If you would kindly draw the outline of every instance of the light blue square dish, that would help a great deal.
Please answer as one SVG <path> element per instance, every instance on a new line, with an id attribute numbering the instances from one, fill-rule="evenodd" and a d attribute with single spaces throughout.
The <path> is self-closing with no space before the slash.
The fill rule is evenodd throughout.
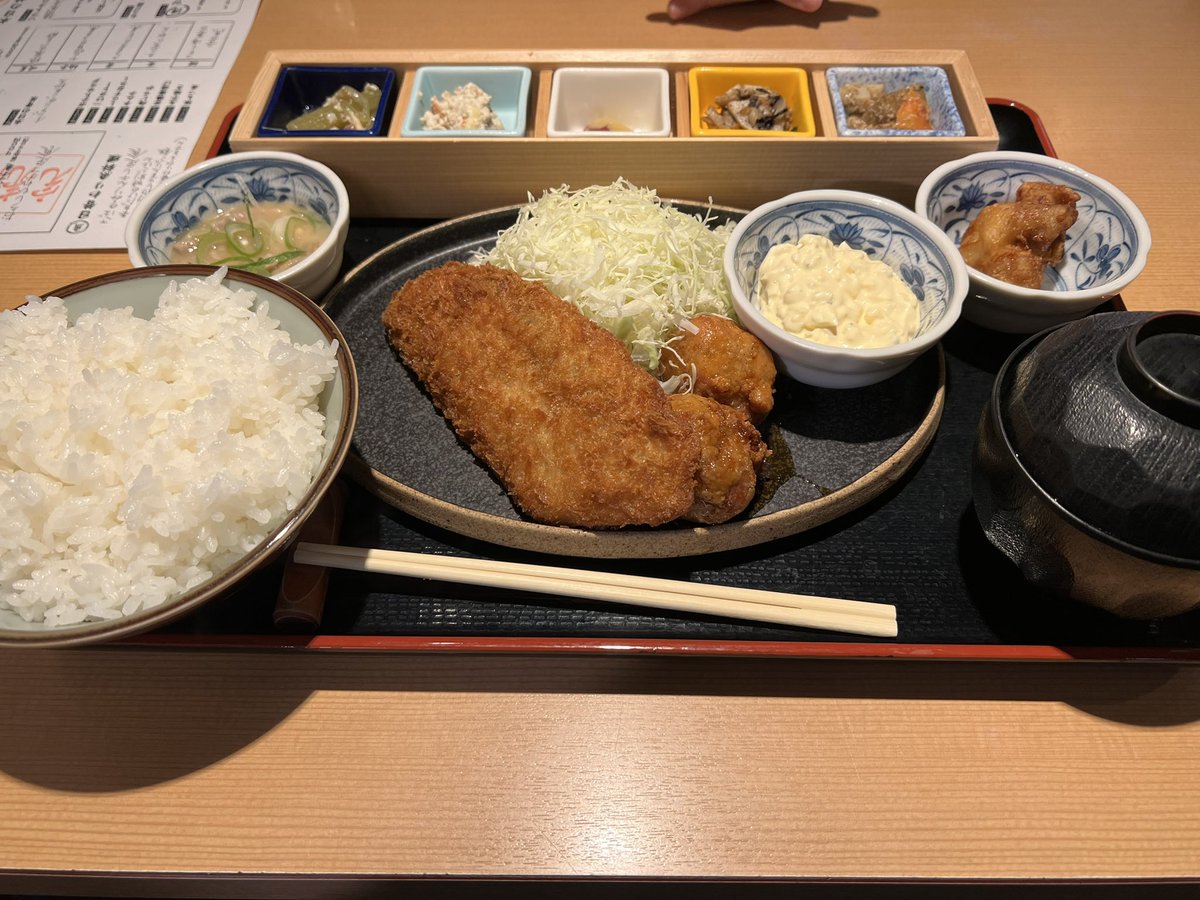
<path id="1" fill-rule="evenodd" d="M 523 136 L 526 130 L 528 98 L 531 81 L 531 69 L 520 66 L 428 66 L 418 68 L 414 74 L 414 85 L 400 131 L 404 137 L 511 137 Z M 422 116 L 430 110 L 430 101 L 469 83 L 473 83 L 491 96 L 491 107 L 501 120 L 503 127 L 499 129 L 452 129 L 436 130 L 426 129 L 422 123 Z"/>
<path id="2" fill-rule="evenodd" d="M 834 109 L 838 134 L 844 136 L 876 136 L 923 137 L 964 136 L 966 131 L 953 97 L 953 93 L 945 70 L 935 66 L 875 66 L 871 67 L 831 67 L 825 71 Z M 912 84 L 918 84 L 924 88 L 933 128 L 928 130 L 889 129 L 857 129 L 849 127 L 840 89 L 845 85 L 878 83 L 883 85 L 886 94 Z"/>

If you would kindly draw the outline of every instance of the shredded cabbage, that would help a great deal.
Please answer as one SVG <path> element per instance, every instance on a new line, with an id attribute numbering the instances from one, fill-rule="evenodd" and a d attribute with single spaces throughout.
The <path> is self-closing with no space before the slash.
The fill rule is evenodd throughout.
<path id="1" fill-rule="evenodd" d="M 536 201 L 531 194 L 514 225 L 499 233 L 494 250 L 476 252 L 474 263 L 490 263 L 544 283 L 554 294 L 576 305 L 588 317 L 626 344 L 634 361 L 653 373 L 658 369 L 661 350 L 686 319 L 705 313 L 733 317 L 731 298 L 721 259 L 733 225 L 729 222 L 710 229 L 711 214 L 702 218 L 685 214 L 657 196 L 655 190 L 638 187 L 621 178 L 609 185 L 588 187 L 572 192 L 565 186 L 547 191 Z"/>

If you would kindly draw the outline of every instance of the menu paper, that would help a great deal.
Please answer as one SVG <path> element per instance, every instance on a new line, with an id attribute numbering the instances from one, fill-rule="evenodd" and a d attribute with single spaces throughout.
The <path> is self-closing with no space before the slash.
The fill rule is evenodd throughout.
<path id="1" fill-rule="evenodd" d="M 125 247 L 125 224 L 132 210 L 155 186 L 184 169 L 257 13 L 258 0 L 0 0 L 0 250 L 91 249 Z"/>

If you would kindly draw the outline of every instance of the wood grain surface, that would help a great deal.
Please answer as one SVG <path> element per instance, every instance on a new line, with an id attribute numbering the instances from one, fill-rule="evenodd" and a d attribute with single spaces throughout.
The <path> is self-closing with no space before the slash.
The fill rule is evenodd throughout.
<path id="1" fill-rule="evenodd" d="M 86 652 L 31 651 L 0 657 L 0 679 L 21 688 L 0 693 L 0 721 L 6 722 L 0 765 L 0 859 L 8 867 L 126 871 L 577 876 L 1092 877 L 1196 875 L 1200 828 L 1200 790 L 1192 773 L 1200 727 L 1200 669 L 1142 665 L 877 663 L 626 658 L 604 659 L 264 652 L 220 654 L 109 649 Z"/>
<path id="2" fill-rule="evenodd" d="M 1130 664 L 1010 664 L 373 654 L 106 649 L 0 653 L 0 891 L 106 893 L 123 884 L 130 894 L 341 896 L 335 880 L 292 880 L 292 876 L 783 879 L 1200 879 L 1200 668 Z M 985 93 L 1020 100 L 1041 114 L 1059 155 L 1117 183 L 1143 208 L 1155 235 L 1149 265 L 1124 297 L 1131 308 L 1200 308 L 1193 247 L 1200 183 L 1194 176 L 1200 5 L 1190 0 L 994 3 L 923 0 L 827 1 L 824 13 L 808 17 L 767 2 L 740 5 L 671 24 L 663 1 L 462 0 L 400 5 L 381 0 L 266 1 L 196 153 L 203 156 L 224 111 L 238 104 L 268 49 L 352 47 L 543 48 L 952 48 L 966 50 Z M 117 252 L 0 254 L 0 298 L 4 304 L 127 264 Z M 147 881 L 90 881 L 89 872 Z"/>

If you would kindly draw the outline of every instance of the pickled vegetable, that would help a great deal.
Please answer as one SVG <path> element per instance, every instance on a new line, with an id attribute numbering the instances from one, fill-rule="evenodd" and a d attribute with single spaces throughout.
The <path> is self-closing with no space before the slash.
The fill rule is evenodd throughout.
<path id="1" fill-rule="evenodd" d="M 366 83 L 361 92 L 348 85 L 341 86 L 319 107 L 312 109 L 289 121 L 285 127 L 288 131 L 305 130 L 368 130 L 372 128 L 381 101 L 381 89 L 373 83 Z"/>

